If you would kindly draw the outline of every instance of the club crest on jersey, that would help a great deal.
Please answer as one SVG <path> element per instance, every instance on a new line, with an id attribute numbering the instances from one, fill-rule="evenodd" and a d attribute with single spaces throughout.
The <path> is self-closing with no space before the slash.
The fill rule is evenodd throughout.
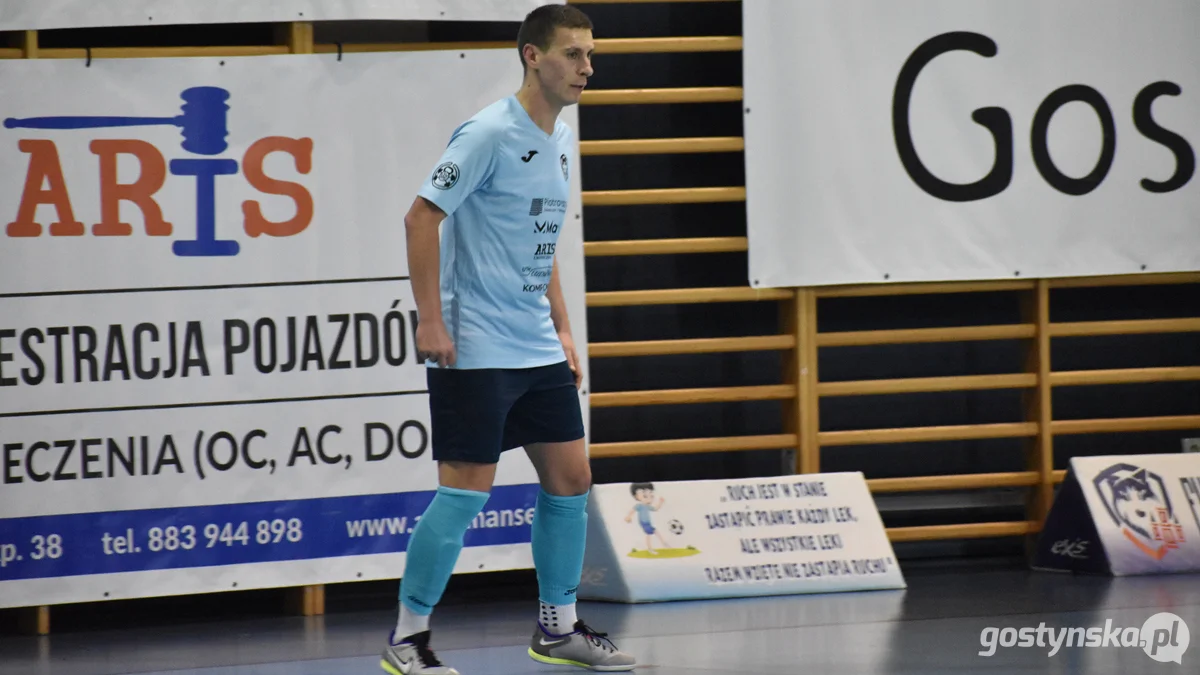
<path id="1" fill-rule="evenodd" d="M 448 190 L 456 184 L 460 174 L 459 169 L 455 163 L 451 162 L 446 162 L 437 167 L 434 172 L 432 178 L 433 187 L 443 190 Z"/>
<path id="2" fill-rule="evenodd" d="M 564 180 L 568 180 L 569 175 L 568 168 L 568 160 L 566 155 L 562 154 L 560 157 L 560 162 Z"/>

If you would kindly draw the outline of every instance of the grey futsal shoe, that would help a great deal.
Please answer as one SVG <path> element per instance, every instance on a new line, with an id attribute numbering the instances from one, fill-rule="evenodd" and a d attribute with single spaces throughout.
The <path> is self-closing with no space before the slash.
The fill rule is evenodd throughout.
<path id="1" fill-rule="evenodd" d="M 569 665 L 596 671 L 608 672 L 633 670 L 637 661 L 631 656 L 618 650 L 605 634 L 596 632 L 578 620 L 574 625 L 574 632 L 561 636 L 550 635 L 538 624 L 534 632 L 528 653 L 531 658 L 542 663 L 557 665 Z"/>
<path id="2" fill-rule="evenodd" d="M 429 647 L 430 631 L 425 631 L 409 637 L 399 644 L 393 644 L 394 634 L 389 640 L 389 645 L 382 653 L 381 668 L 391 675 L 459 675 L 458 670 L 442 665 Z"/>

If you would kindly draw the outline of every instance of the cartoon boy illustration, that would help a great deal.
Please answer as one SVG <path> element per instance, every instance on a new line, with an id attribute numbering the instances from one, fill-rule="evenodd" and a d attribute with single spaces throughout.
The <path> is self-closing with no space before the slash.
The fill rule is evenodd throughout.
<path id="1" fill-rule="evenodd" d="M 651 521 L 651 512 L 659 510 L 665 501 L 660 495 L 657 505 L 654 505 L 654 490 L 653 483 L 646 483 L 635 483 L 631 485 L 631 494 L 637 502 L 625 518 L 626 523 L 631 522 L 635 512 L 638 516 L 639 523 L 646 535 L 647 551 L 652 554 L 657 554 L 652 545 L 652 537 L 656 533 L 664 548 L 670 548 L 670 544 L 666 541 L 661 533 L 656 530 Z"/>

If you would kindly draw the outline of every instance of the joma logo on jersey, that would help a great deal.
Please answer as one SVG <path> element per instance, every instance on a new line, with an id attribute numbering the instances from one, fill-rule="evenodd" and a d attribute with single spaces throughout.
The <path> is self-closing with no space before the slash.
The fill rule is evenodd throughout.
<path id="1" fill-rule="evenodd" d="M 180 115 L 163 117 L 58 116 L 4 119 L 6 129 L 73 130 L 119 127 L 176 126 L 180 131 L 185 157 L 166 161 L 162 151 L 147 141 L 135 139 L 92 139 L 87 146 L 98 162 L 100 220 L 90 228 L 93 236 L 132 236 L 134 227 L 120 219 L 120 202 L 130 202 L 141 211 L 146 236 L 167 237 L 176 234 L 176 226 L 168 220 L 155 196 L 165 186 L 168 175 L 193 178 L 195 190 L 194 238 L 173 241 L 173 252 L 178 256 L 236 256 L 241 249 L 237 241 L 216 238 L 216 196 L 220 177 L 241 174 L 249 185 L 262 194 L 289 197 L 295 204 L 294 216 L 284 221 L 267 220 L 260 202 L 248 199 L 241 204 L 244 234 L 250 236 L 292 237 L 304 231 L 313 220 L 313 196 L 303 185 L 270 177 L 265 170 L 266 159 L 274 153 L 288 154 L 300 175 L 312 171 L 313 142 L 310 138 L 263 137 L 250 144 L 240 161 L 216 156 L 227 152 L 229 91 L 215 87 L 195 87 L 182 91 L 183 106 Z M 21 138 L 16 148 L 30 156 L 15 220 L 6 225 L 6 235 L 17 238 L 41 237 L 44 227 L 37 219 L 38 207 L 51 206 L 57 218 L 47 228 L 50 236 L 80 237 L 86 234 L 85 224 L 76 218 L 55 140 Z M 137 180 L 120 183 L 117 164 L 123 156 L 138 162 Z M 180 227 L 180 236 L 190 228 Z"/>
<path id="2" fill-rule="evenodd" d="M 553 256 L 555 253 L 556 243 L 544 243 L 542 244 L 538 244 L 535 255 L 540 257 L 547 256 Z"/>
<path id="3" fill-rule="evenodd" d="M 541 223 L 535 221 L 535 233 L 557 233 L 559 229 L 559 224 L 554 222 L 548 221 Z"/>

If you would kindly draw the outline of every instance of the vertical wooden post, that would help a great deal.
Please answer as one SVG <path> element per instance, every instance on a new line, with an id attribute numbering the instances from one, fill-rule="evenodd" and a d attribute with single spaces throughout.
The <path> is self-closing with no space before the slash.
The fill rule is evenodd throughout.
<path id="1" fill-rule="evenodd" d="M 23 58 L 38 58 L 38 32 L 35 30 L 26 30 L 21 37 L 21 43 L 20 47 L 23 52 Z"/>
<path id="2" fill-rule="evenodd" d="M 287 589 L 287 599 L 288 611 L 305 616 L 316 616 L 325 614 L 325 587 L 320 584 Z M 291 22 L 280 25 L 283 40 L 292 54 L 314 54 L 314 28 L 312 22 Z"/>
<path id="3" fill-rule="evenodd" d="M 18 630 L 25 634 L 48 635 L 50 631 L 50 606 L 37 606 L 18 609 Z M 38 30 L 26 30 L 16 34 L 22 54 L 22 58 L 34 59 L 39 57 L 38 40 Z"/>
<path id="4" fill-rule="evenodd" d="M 283 34 L 281 41 L 287 45 L 292 54 L 312 54 L 314 50 L 314 28 L 312 22 L 292 22 L 287 24 L 281 24 L 280 28 Z"/>
<path id="5" fill-rule="evenodd" d="M 46 606 L 23 608 L 18 611 L 18 629 L 20 633 L 43 636 L 50 634 L 50 608 Z"/>
<path id="6" fill-rule="evenodd" d="M 312 585 L 287 589 L 286 602 L 287 612 L 304 616 L 317 616 L 325 614 L 325 589 L 323 585 Z"/>
<path id="7" fill-rule="evenodd" d="M 325 614 L 325 589 L 323 585 L 310 585 L 300 587 L 290 588 L 285 591 L 285 599 L 286 611 L 305 616 L 313 616 Z M 279 43 L 286 44 L 291 54 L 310 54 L 314 53 L 313 26 L 312 22 L 290 22 L 276 25 L 276 38 Z"/>
<path id="8" fill-rule="evenodd" d="M 1050 380 L 1051 366 L 1050 337 L 1049 331 L 1050 315 L 1049 281 L 1043 279 L 1038 281 L 1034 290 L 1023 297 L 1023 321 L 1035 325 L 1035 334 L 1026 351 L 1025 371 L 1037 375 L 1037 384 L 1035 389 L 1026 393 L 1026 419 L 1038 423 L 1038 435 L 1029 441 L 1026 456 L 1027 469 L 1038 473 L 1038 482 L 1031 490 L 1028 502 L 1028 518 L 1043 525 L 1053 502 L 1054 490 L 1053 473 L 1054 461 L 1052 424 L 1052 392 Z M 1031 551 L 1035 538 L 1031 537 L 1027 543 Z"/>
<path id="9" fill-rule="evenodd" d="M 818 439 L 819 423 L 819 403 L 817 391 L 818 376 L 817 369 L 817 298 L 814 289 L 801 288 L 795 290 L 794 300 L 784 303 L 783 329 L 795 337 L 796 343 L 794 349 L 784 355 L 784 382 L 796 386 L 797 396 L 785 410 L 784 417 L 785 430 L 797 436 L 795 472 L 800 473 L 817 473 L 820 469 L 820 448 Z"/>

